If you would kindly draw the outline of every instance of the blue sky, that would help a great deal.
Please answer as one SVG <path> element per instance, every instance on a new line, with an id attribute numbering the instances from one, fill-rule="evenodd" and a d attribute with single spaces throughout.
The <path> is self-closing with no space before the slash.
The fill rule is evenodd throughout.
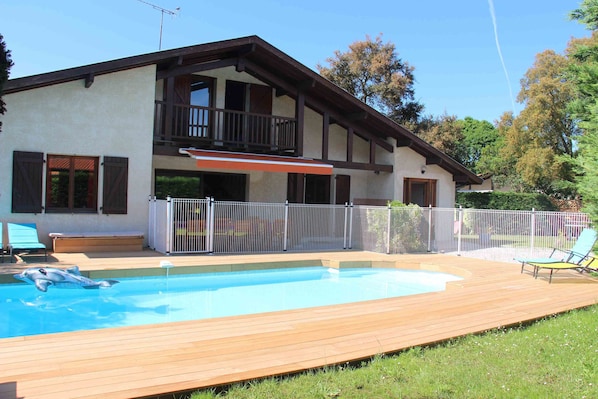
<path id="1" fill-rule="evenodd" d="M 493 122 L 505 111 L 520 112 L 521 106 L 514 101 L 520 89 L 520 79 L 533 64 L 536 53 L 549 49 L 562 53 L 571 38 L 590 36 L 580 24 L 568 20 L 568 13 L 579 6 L 580 0 L 380 0 L 372 3 L 354 0 L 259 0 L 255 1 L 225 0 L 147 0 L 152 4 L 170 10 L 181 9 L 176 16 L 163 15 L 162 50 L 256 34 L 314 71 L 318 63 L 326 64 L 326 58 L 333 56 L 335 50 L 346 52 L 350 43 L 381 34 L 384 42 L 393 43 L 400 58 L 415 67 L 415 96 L 425 107 L 424 114 L 467 116 Z M 151 52 L 158 51 L 161 12 L 137 0 L 0 0 L 0 29 L 14 62 L 10 77 L 15 78 Z M 502 59 L 499 55 L 495 34 L 495 25 Z"/>

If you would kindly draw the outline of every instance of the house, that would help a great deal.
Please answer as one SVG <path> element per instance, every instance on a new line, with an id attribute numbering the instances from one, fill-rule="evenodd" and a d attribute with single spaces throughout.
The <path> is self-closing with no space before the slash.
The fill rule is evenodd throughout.
<path id="1" fill-rule="evenodd" d="M 481 183 L 477 184 L 457 184 L 457 192 L 476 192 L 481 193 L 498 191 L 503 192 L 512 192 L 513 190 L 510 185 L 498 184 L 495 181 L 494 175 L 491 173 L 485 173 L 477 175 L 481 179 Z"/>
<path id="2" fill-rule="evenodd" d="M 168 50 L 10 80 L 5 85 L 3 96 L 7 106 L 0 135 L 0 220 L 36 222 L 42 239 L 49 243 L 48 232 L 73 232 L 148 231 L 148 199 L 151 195 L 239 201 L 342 204 L 348 201 L 363 204 L 385 204 L 387 200 L 397 199 L 426 206 L 453 207 L 456 183 L 473 184 L 482 181 L 465 167 L 257 36 L 247 37 Z"/>
<path id="3" fill-rule="evenodd" d="M 477 176 L 481 178 L 481 183 L 477 184 L 471 184 L 473 183 L 465 184 L 457 184 L 457 192 L 491 192 L 495 191 L 495 187 L 493 179 L 493 175 L 490 173 L 485 173 Z"/>

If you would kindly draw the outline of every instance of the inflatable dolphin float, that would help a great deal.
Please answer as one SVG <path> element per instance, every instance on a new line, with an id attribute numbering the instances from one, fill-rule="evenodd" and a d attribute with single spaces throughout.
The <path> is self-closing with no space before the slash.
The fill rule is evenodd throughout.
<path id="1" fill-rule="evenodd" d="M 22 273 L 14 275 L 14 278 L 36 286 L 38 290 L 46 292 L 49 286 L 54 286 L 58 288 L 82 288 L 89 289 L 108 288 L 119 282 L 115 280 L 104 280 L 97 282 L 81 275 L 78 266 L 75 266 L 65 270 L 56 268 L 30 268 L 23 271 Z"/>

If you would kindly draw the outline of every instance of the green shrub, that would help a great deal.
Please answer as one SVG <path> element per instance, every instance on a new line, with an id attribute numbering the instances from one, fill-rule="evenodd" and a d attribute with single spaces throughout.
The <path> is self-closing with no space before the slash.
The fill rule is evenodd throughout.
<path id="1" fill-rule="evenodd" d="M 399 201 L 392 201 L 390 204 L 390 253 L 405 253 L 422 252 L 426 250 L 426 242 L 424 238 L 427 231 L 427 223 L 424 217 L 422 208 L 417 205 L 412 204 L 406 205 Z M 388 211 L 385 209 L 370 209 L 367 213 L 369 232 L 373 234 L 375 239 L 377 251 L 386 252 L 386 245 L 388 229 Z"/>

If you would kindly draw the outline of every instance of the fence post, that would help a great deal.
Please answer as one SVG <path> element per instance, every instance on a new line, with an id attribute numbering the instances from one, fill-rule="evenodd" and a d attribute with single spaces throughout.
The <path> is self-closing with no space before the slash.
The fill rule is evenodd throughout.
<path id="1" fill-rule="evenodd" d="M 213 254 L 214 250 L 214 197 L 207 197 L 208 202 L 207 203 L 208 209 L 207 214 L 207 247 L 208 253 Z"/>
<path id="2" fill-rule="evenodd" d="M 288 200 L 285 200 L 284 224 L 283 243 L 283 251 L 287 251 L 287 247 L 288 229 L 288 222 L 289 208 L 289 204 Z"/>
<path id="3" fill-rule="evenodd" d="M 349 203 L 345 202 L 344 215 L 344 223 L 343 242 L 343 249 L 347 249 L 347 241 L 348 219 L 348 204 Z"/>
<path id="4" fill-rule="evenodd" d="M 461 256 L 462 235 L 463 219 L 463 210 L 462 205 L 460 205 L 458 211 L 458 239 L 457 256 Z"/>
<path id="5" fill-rule="evenodd" d="M 535 208 L 532 208 L 531 217 L 531 226 L 530 230 L 531 234 L 530 241 L 530 256 L 533 255 L 535 243 L 535 219 L 536 213 Z"/>
<path id="6" fill-rule="evenodd" d="M 429 212 L 428 231 L 428 241 L 427 252 L 431 252 L 431 247 L 432 227 L 432 205 L 430 204 L 428 208 Z"/>
<path id="7" fill-rule="evenodd" d="M 155 228 L 155 218 L 156 212 L 155 205 L 155 201 L 150 194 L 149 198 L 149 204 L 148 227 L 148 247 L 153 250 L 155 250 L 154 240 Z"/>
<path id="8" fill-rule="evenodd" d="M 172 203 L 172 199 L 169 195 L 167 198 L 166 215 L 166 255 L 170 255 L 172 248 L 172 241 L 173 223 L 174 223 L 173 216 Z"/>
<path id="9" fill-rule="evenodd" d="M 349 238 L 348 247 L 350 249 L 352 249 L 352 236 L 353 216 L 353 202 L 350 203 L 350 208 L 349 227 L 349 235 L 348 240 Z"/>
<path id="10" fill-rule="evenodd" d="M 391 207 L 390 202 L 387 207 L 387 231 L 386 250 L 386 254 L 390 254 L 390 247 L 391 219 Z"/>

